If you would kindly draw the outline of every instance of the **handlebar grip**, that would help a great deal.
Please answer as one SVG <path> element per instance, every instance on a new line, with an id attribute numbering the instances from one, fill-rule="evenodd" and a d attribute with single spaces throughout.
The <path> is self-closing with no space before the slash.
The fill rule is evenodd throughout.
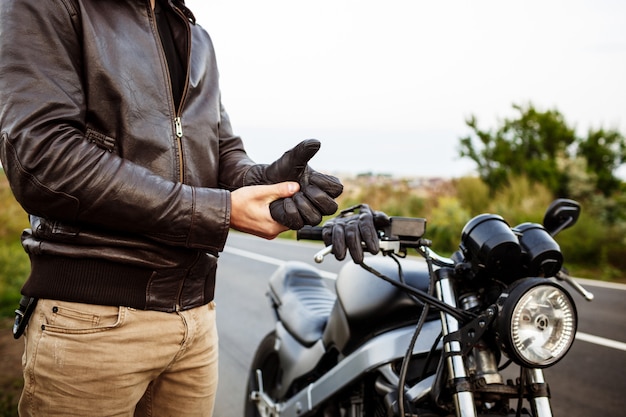
<path id="1" fill-rule="evenodd" d="M 322 234 L 323 227 L 319 226 L 305 226 L 298 230 L 296 234 L 297 236 L 297 240 L 312 240 L 323 241 Z"/>

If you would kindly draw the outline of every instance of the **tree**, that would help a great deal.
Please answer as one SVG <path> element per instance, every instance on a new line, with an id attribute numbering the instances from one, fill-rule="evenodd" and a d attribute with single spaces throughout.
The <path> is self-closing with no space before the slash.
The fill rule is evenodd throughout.
<path id="1" fill-rule="evenodd" d="M 621 185 L 621 181 L 615 174 L 620 166 L 626 162 L 626 140 L 622 134 L 615 130 L 605 130 L 601 128 L 597 130 L 589 130 L 587 138 L 579 140 L 577 154 L 586 160 L 587 164 L 587 170 L 596 176 L 596 185 L 598 190 L 602 192 L 605 196 L 609 196 L 620 189 Z"/>
<path id="2" fill-rule="evenodd" d="M 517 118 L 505 119 L 495 131 L 479 129 L 476 117 L 472 116 L 465 122 L 474 132 L 468 136 L 461 138 L 459 152 L 461 157 L 468 157 L 476 162 L 480 176 L 494 193 L 507 184 L 511 176 L 524 176 L 530 180 L 544 185 L 556 196 L 569 196 L 569 173 L 562 161 L 579 157 L 585 160 L 588 171 L 594 175 L 596 189 L 608 196 L 623 187 L 622 182 L 616 175 L 617 170 L 626 160 L 626 141 L 623 135 L 614 130 L 590 130 L 586 138 L 578 138 L 573 128 L 568 126 L 562 114 L 557 110 L 537 111 L 531 103 L 523 106 L 513 104 L 513 108 L 518 112 Z"/>

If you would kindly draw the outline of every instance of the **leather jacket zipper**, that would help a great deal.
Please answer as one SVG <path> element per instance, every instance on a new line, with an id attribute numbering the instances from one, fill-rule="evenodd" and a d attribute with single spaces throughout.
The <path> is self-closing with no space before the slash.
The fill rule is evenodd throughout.
<path id="1" fill-rule="evenodd" d="M 183 21 L 182 23 L 187 33 L 186 40 L 187 38 L 186 47 L 187 45 L 185 68 L 185 81 L 181 99 L 178 108 L 174 108 L 172 113 L 174 114 L 173 125 L 175 136 L 175 140 L 176 150 L 178 154 L 178 182 L 184 183 L 184 161 L 182 141 L 183 137 L 182 118 L 182 110 L 188 90 L 189 80 L 190 55 L 191 53 L 190 42 L 191 35 L 185 14 L 181 11 L 176 6 L 172 5 L 175 14 L 180 17 Z M 169 73 L 167 60 L 157 26 L 154 10 L 151 11 L 153 30 L 157 38 L 161 54 L 161 59 L 165 64 L 165 75 L 167 82 L 167 87 L 171 98 L 171 102 L 174 103 L 173 91 L 172 86 L 172 81 Z"/>
<path id="2" fill-rule="evenodd" d="M 175 127 L 176 135 L 178 138 L 182 138 L 183 134 L 181 119 L 181 117 L 177 116 L 175 119 Z"/>
<path id="3" fill-rule="evenodd" d="M 184 177 L 183 172 L 184 174 L 183 163 L 184 165 L 183 154 L 182 143 L 183 133 L 181 117 L 177 115 L 174 119 L 175 131 L 177 149 L 179 161 L 179 182 L 184 183 Z"/>
<path id="4" fill-rule="evenodd" d="M 185 14 L 174 4 L 170 3 L 175 13 L 181 18 L 183 26 L 186 32 L 186 48 L 187 48 L 185 56 L 185 81 L 181 98 L 178 109 L 176 109 L 176 115 L 174 119 L 174 125 L 179 157 L 179 165 L 180 169 L 179 176 L 179 180 L 182 184 L 184 181 L 184 163 L 182 143 L 183 136 L 182 119 L 182 111 L 187 95 L 189 83 L 191 45 L 191 33 L 188 20 Z M 171 86 L 171 78 L 170 81 L 170 91 L 172 91 Z"/>

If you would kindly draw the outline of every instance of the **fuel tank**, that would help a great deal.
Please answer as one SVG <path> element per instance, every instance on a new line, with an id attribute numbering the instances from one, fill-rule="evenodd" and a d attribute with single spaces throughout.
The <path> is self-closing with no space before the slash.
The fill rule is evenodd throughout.
<path id="1" fill-rule="evenodd" d="M 344 265 L 337 277 L 336 286 L 337 299 L 324 332 L 323 340 L 327 347 L 333 347 L 345 354 L 377 334 L 417 321 L 422 311 L 422 306 L 402 290 L 367 271 L 360 266 L 351 262 Z M 418 259 L 399 259 L 402 269 L 401 277 L 398 265 L 392 258 L 379 255 L 366 258 L 365 263 L 375 270 L 396 281 L 403 282 L 422 291 L 428 291 L 429 275 L 426 263 Z"/>

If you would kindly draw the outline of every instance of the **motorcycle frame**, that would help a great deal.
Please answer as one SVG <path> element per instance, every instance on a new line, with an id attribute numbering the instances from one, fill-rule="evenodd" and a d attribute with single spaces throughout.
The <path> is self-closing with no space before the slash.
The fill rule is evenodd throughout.
<path id="1" fill-rule="evenodd" d="M 333 395 L 346 387 L 361 376 L 391 362 L 403 359 L 415 330 L 412 326 L 389 331 L 370 340 L 355 351 L 341 360 L 338 364 L 316 381 L 311 383 L 284 402 L 274 404 L 264 392 L 257 393 L 256 400 L 264 402 L 263 409 L 273 410 L 270 416 L 293 417 L 305 417 Z M 439 320 L 433 320 L 425 323 L 413 349 L 413 354 L 428 354 L 442 330 Z M 277 326 L 277 334 L 286 334 L 280 331 L 280 322 Z M 424 388 L 429 390 L 430 386 Z M 314 345 L 311 349 L 316 349 Z"/>

